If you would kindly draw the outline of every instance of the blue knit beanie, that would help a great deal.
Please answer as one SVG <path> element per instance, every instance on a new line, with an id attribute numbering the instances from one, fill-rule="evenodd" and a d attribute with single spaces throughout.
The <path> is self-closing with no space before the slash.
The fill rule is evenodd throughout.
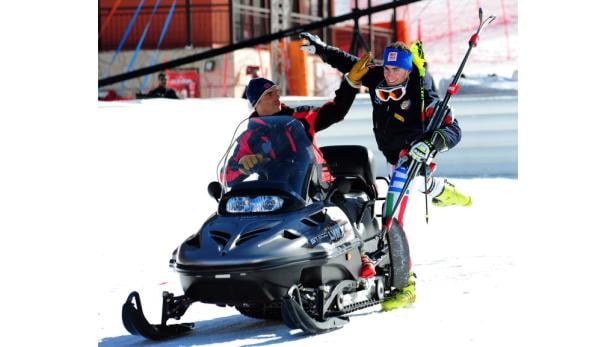
<path id="1" fill-rule="evenodd" d="M 404 50 L 393 48 L 385 48 L 383 55 L 383 61 L 384 59 L 383 66 L 387 65 L 394 66 L 410 71 L 412 70 L 412 53 L 408 52 Z"/>
<path id="2" fill-rule="evenodd" d="M 254 107 L 265 92 L 275 86 L 275 83 L 265 78 L 260 77 L 250 80 L 246 90 L 246 96 L 251 105 Z"/>

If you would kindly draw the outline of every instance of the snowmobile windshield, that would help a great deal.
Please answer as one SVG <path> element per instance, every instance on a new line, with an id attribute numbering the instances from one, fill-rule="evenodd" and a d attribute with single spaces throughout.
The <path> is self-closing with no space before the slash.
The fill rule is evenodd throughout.
<path id="1" fill-rule="evenodd" d="M 221 174 L 221 180 L 226 192 L 231 190 L 240 183 L 244 188 L 250 182 L 265 188 L 270 186 L 303 196 L 315 161 L 312 149 L 312 142 L 308 137 L 306 129 L 300 121 L 290 116 L 267 116 L 250 118 L 247 129 L 236 138 L 232 148 L 229 152 L 229 157 Z"/>

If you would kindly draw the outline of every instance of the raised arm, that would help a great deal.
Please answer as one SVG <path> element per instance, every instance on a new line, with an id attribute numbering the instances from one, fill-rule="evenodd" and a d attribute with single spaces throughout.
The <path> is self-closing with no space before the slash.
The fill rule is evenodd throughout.
<path id="1" fill-rule="evenodd" d="M 343 51 L 336 47 L 325 44 L 319 37 L 308 32 L 303 32 L 299 34 L 300 38 L 306 39 L 308 43 L 302 46 L 301 49 L 310 53 L 318 55 L 322 60 L 343 73 L 349 72 L 353 66 L 359 59 L 359 58 Z"/>
<path id="2" fill-rule="evenodd" d="M 296 113 L 293 117 L 304 119 L 309 124 L 310 128 L 309 132 L 312 137 L 314 133 L 327 128 L 333 124 L 344 119 L 350 108 L 361 85 L 361 81 L 364 76 L 369 70 L 367 64 L 371 57 L 371 53 L 369 52 L 355 63 L 350 70 L 344 77 L 339 88 L 336 90 L 334 99 L 317 108 L 309 107 L 302 107 L 296 108 Z"/>
<path id="3" fill-rule="evenodd" d="M 347 73 L 351 70 L 355 63 L 359 61 L 359 58 L 353 55 L 343 51 L 336 47 L 325 44 L 319 37 L 307 32 L 303 32 L 298 36 L 307 40 L 309 42 L 301 47 L 301 49 L 309 53 L 317 55 L 326 63 L 343 73 Z M 368 65 L 369 69 L 361 80 L 361 84 L 369 88 L 374 88 L 383 78 L 383 71 L 381 66 L 373 65 Z"/>

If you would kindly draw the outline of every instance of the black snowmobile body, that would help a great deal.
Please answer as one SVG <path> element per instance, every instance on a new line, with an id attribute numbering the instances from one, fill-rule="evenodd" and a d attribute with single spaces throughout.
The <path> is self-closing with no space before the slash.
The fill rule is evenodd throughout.
<path id="1" fill-rule="evenodd" d="M 408 279 L 408 249 L 404 233 L 399 226 L 386 233 L 381 232 L 379 217 L 375 210 L 375 203 L 378 199 L 371 154 L 364 146 L 333 146 L 319 148 L 335 180 L 331 185 L 321 180 L 322 168 L 315 159 L 313 145 L 300 122 L 288 116 L 258 117 L 258 122 L 250 121 L 247 130 L 238 137 L 235 150 L 221 173 L 221 181 L 210 184 L 210 194 L 218 200 L 218 211 L 209 218 L 198 232 L 186 239 L 173 253 L 168 265 L 179 274 L 184 296 L 163 293 L 163 317 L 160 325 L 149 325 L 143 314 L 138 293 L 131 293 L 123 308 L 124 325 L 130 332 L 152 339 L 161 339 L 188 332 L 191 324 L 166 325 L 168 318 L 179 319 L 193 302 L 233 306 L 244 315 L 264 319 L 281 319 L 292 329 L 299 328 L 310 334 L 321 333 L 341 326 L 348 321 L 347 313 L 379 303 L 396 288 L 402 288 Z M 247 150 L 264 158 L 250 174 L 242 171 L 237 159 Z M 362 251 L 370 255 L 377 265 L 377 275 L 369 279 L 359 278 Z M 392 249 L 389 245 L 393 238 L 399 239 L 391 245 L 406 245 Z"/>

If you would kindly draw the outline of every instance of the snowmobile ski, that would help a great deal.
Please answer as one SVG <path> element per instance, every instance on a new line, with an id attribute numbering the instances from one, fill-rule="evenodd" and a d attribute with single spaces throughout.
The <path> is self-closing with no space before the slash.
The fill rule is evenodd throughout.
<path id="1" fill-rule="evenodd" d="M 170 325 L 166 325 L 166 319 L 171 318 L 170 313 L 175 313 L 175 316 L 183 314 L 192 301 L 182 299 L 174 298 L 172 293 L 163 292 L 163 316 L 161 324 L 157 325 L 150 324 L 145 317 L 143 312 L 139 295 L 135 290 L 128 297 L 122 308 L 122 318 L 124 326 L 132 335 L 139 335 L 147 338 L 151 340 L 162 340 L 182 335 L 188 332 L 194 327 L 194 323 L 183 323 Z M 175 308 L 171 307 L 175 304 Z"/>
<path id="2" fill-rule="evenodd" d="M 303 309 L 298 302 L 290 297 L 286 297 L 282 299 L 283 319 L 288 327 L 293 329 L 298 328 L 309 334 L 318 334 L 342 327 L 344 325 L 349 321 L 348 317 L 337 317 L 327 318 L 326 320 L 322 321 L 317 320 L 309 316 Z"/>

